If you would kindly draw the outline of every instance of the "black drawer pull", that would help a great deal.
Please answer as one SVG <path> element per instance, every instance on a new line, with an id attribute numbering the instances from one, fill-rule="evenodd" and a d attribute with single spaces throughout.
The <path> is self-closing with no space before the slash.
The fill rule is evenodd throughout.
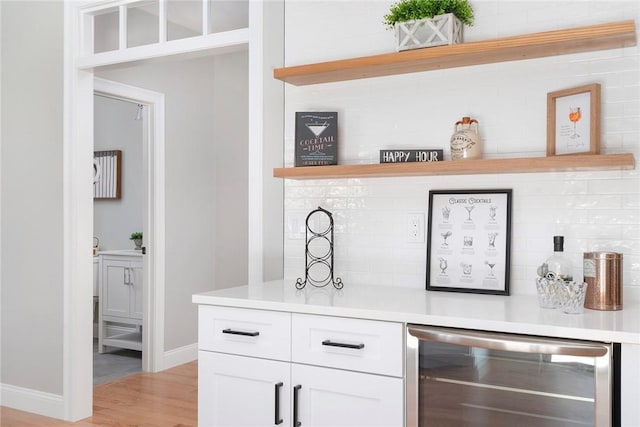
<path id="1" fill-rule="evenodd" d="M 274 423 L 275 425 L 279 425 L 283 423 L 283 419 L 281 418 L 280 417 L 280 396 L 279 389 L 283 386 L 283 382 L 279 382 L 275 384 L 275 414 Z"/>
<path id="2" fill-rule="evenodd" d="M 293 390 L 294 394 L 293 395 L 293 427 L 298 427 L 302 425 L 302 422 L 298 420 L 299 415 L 299 411 L 298 407 L 299 403 L 299 392 L 302 387 L 301 385 L 296 385 Z"/>
<path id="3" fill-rule="evenodd" d="M 344 348 L 357 349 L 362 349 L 366 346 L 365 345 L 364 343 L 356 344 L 352 344 L 337 342 L 333 342 L 330 340 L 324 340 L 323 342 L 322 340 L 322 345 L 327 346 L 340 347 Z"/>
<path id="4" fill-rule="evenodd" d="M 236 335 L 249 336 L 254 337 L 259 335 L 259 331 L 250 331 L 252 332 L 244 331 L 240 331 L 229 329 L 224 329 L 221 333 L 228 334 Z"/>

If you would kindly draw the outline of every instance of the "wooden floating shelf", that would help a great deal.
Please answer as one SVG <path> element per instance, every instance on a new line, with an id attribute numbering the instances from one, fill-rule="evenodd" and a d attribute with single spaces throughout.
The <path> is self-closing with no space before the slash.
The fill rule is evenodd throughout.
<path id="1" fill-rule="evenodd" d="M 635 163 L 633 153 L 619 154 L 595 155 L 572 155 L 524 158 L 488 159 L 433 162 L 429 163 L 396 163 L 300 167 L 282 168 L 274 168 L 273 177 L 289 179 L 313 179 L 346 178 L 425 176 L 444 175 L 492 174 L 515 173 L 550 172 L 614 170 L 627 170 L 634 169 Z"/>
<path id="2" fill-rule="evenodd" d="M 410 50 L 401 52 L 384 54 L 274 69 L 274 78 L 295 85 L 305 85 L 359 79 L 483 64 L 545 57 L 592 51 L 636 46 L 636 33 L 634 19 L 617 22 L 493 39 L 446 46 Z"/>

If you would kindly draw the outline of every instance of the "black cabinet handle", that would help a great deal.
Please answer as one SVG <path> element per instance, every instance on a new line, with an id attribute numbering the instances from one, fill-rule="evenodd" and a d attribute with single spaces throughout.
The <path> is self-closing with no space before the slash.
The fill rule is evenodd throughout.
<path id="1" fill-rule="evenodd" d="M 298 394 L 299 390 L 303 387 L 300 385 L 296 385 L 295 387 L 294 385 L 293 404 L 293 427 L 298 427 L 302 425 L 302 424 L 298 419 L 299 414 L 298 409 L 298 404 L 299 398 Z"/>
<path id="2" fill-rule="evenodd" d="M 259 331 L 250 331 L 252 332 L 244 331 L 240 331 L 229 329 L 224 329 L 221 333 L 228 334 L 236 335 L 249 336 L 254 337 L 259 335 Z"/>
<path id="3" fill-rule="evenodd" d="M 333 342 L 330 340 L 324 340 L 323 342 L 322 340 L 322 345 L 327 346 L 340 347 L 344 348 L 357 349 L 362 349 L 366 346 L 365 345 L 364 343 L 356 344 L 352 344 L 337 342 Z"/>
<path id="4" fill-rule="evenodd" d="M 280 418 L 280 396 L 279 389 L 283 386 L 283 382 L 279 382 L 275 384 L 275 412 L 274 425 L 278 425 L 283 423 L 283 419 Z"/>

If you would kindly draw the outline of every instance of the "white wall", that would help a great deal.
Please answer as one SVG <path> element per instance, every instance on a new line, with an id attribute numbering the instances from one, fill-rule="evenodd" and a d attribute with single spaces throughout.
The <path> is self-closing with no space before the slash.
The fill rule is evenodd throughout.
<path id="1" fill-rule="evenodd" d="M 426 244 L 406 243 L 407 213 L 416 212 L 427 214 L 428 191 L 432 189 L 513 188 L 511 287 L 512 294 L 533 294 L 536 267 L 552 252 L 552 235 L 565 234 L 565 249 L 576 267 L 575 276 L 582 276 L 582 252 L 610 249 L 624 254 L 624 300 L 640 299 L 640 182 L 637 171 L 619 171 L 399 178 L 339 179 L 285 182 L 285 277 L 293 279 L 304 274 L 304 231 L 297 228 L 309 211 L 320 205 L 333 212 L 336 224 L 336 272 L 348 286 L 360 283 L 424 288 Z M 313 110 L 339 111 L 339 163 L 378 163 L 380 148 L 434 147 L 447 150 L 454 122 L 467 114 L 479 120 L 485 157 L 544 156 L 546 144 L 546 93 L 594 82 L 602 84 L 602 153 L 630 152 L 640 158 L 640 47 L 628 48 L 344 82 L 297 87 L 285 85 L 285 165 L 293 166 L 294 112 Z M 392 1 L 286 1 L 285 64 L 294 65 L 395 51 L 393 32 L 384 30 L 382 19 Z M 640 2 L 605 2 L 473 1 L 476 18 L 474 27 L 465 28 L 465 41 L 469 41 L 629 19 L 640 19 Z"/>
<path id="2" fill-rule="evenodd" d="M 263 70 L 261 94 L 263 98 L 262 124 L 263 128 L 261 136 L 263 145 L 262 162 L 263 186 L 262 190 L 263 230 L 263 272 L 262 276 L 263 280 L 282 279 L 284 266 L 283 245 L 284 234 L 283 225 L 284 201 L 284 184 L 282 179 L 273 179 L 273 167 L 282 167 L 284 142 L 283 137 L 283 120 L 284 84 L 278 80 L 273 79 L 271 70 L 282 67 L 284 59 L 284 18 L 285 12 L 284 3 L 272 1 L 263 5 L 264 22 L 259 24 L 262 55 L 257 55 L 256 61 L 262 61 L 261 68 Z"/>
<path id="3" fill-rule="evenodd" d="M 143 139 L 143 120 L 135 120 L 138 109 L 137 104 L 102 96 L 94 95 L 94 151 L 111 150 L 122 150 L 121 198 L 94 200 L 94 236 L 98 238 L 100 250 L 132 249 L 134 245 L 129 238 L 132 232 L 143 231 L 144 175 L 144 167 L 142 155 Z"/>
<path id="4" fill-rule="evenodd" d="M 140 65 L 124 66 L 111 70 L 96 71 L 97 76 L 148 89 L 165 94 L 166 134 L 166 231 L 165 350 L 171 350 L 197 342 L 197 309 L 191 302 L 191 294 L 246 283 L 246 222 L 246 181 L 241 180 L 246 174 L 246 115 L 246 52 L 222 58 L 205 58 Z M 216 96 L 216 91 L 222 92 L 222 96 Z"/>
<path id="5" fill-rule="evenodd" d="M 214 239 L 215 253 L 214 260 L 215 288 L 217 289 L 247 284 L 248 277 L 248 232 L 247 228 L 248 216 L 248 172 L 247 168 L 248 150 L 248 123 L 247 119 L 248 103 L 248 56 L 244 53 L 230 55 L 225 55 L 214 58 L 213 71 L 213 108 L 211 116 L 213 127 L 213 138 L 214 160 L 213 167 L 215 175 L 215 198 Z"/>
<path id="6" fill-rule="evenodd" d="M 1 176 L 2 211 L 1 215 L 2 255 L 1 357 L 2 361 L 0 383 L 24 389 L 31 389 L 58 395 L 62 394 L 63 281 L 62 152 L 63 2 L 1 1 L 0 37 L 2 56 L 2 135 Z"/>

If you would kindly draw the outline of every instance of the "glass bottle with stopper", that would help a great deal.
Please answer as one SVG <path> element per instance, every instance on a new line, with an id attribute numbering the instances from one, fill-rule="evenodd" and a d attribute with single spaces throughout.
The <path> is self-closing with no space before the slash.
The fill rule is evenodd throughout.
<path id="1" fill-rule="evenodd" d="M 554 252 L 539 269 L 538 273 L 540 276 L 561 279 L 565 281 L 569 281 L 573 280 L 573 266 L 570 259 L 565 256 L 564 251 L 564 236 L 554 236 Z"/>

